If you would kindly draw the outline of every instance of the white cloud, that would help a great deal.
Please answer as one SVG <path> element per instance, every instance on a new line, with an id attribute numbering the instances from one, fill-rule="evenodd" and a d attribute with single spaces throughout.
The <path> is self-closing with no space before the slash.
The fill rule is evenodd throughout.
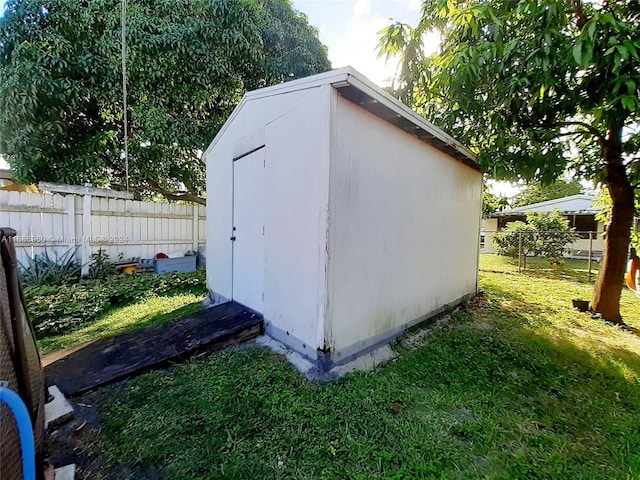
<path id="1" fill-rule="evenodd" d="M 353 8 L 353 13 L 355 17 L 361 17 L 368 16 L 371 11 L 371 5 L 370 0 L 357 0 Z"/>
<path id="2" fill-rule="evenodd" d="M 409 0 L 407 6 L 408 9 L 412 11 L 420 11 L 422 7 L 423 1 L 424 0 Z"/>
<path id="3" fill-rule="evenodd" d="M 385 64 L 384 58 L 377 58 L 377 52 L 376 47 L 379 40 L 378 31 L 390 24 L 389 18 L 373 17 L 364 19 L 354 18 L 349 21 L 348 32 L 343 42 L 329 51 L 333 67 L 337 68 L 350 65 L 379 85 L 387 84 L 386 80 L 390 78 L 395 72 L 395 62 L 392 60 Z"/>
<path id="4" fill-rule="evenodd" d="M 320 40 L 329 47 L 328 51 L 333 69 L 350 65 L 382 87 L 387 84 L 386 80 L 394 75 L 398 62 L 392 59 L 386 64 L 383 58 L 378 59 L 376 46 L 380 38 L 379 31 L 390 24 L 396 19 L 414 25 L 418 22 L 421 0 L 293 0 L 294 6 L 307 14 L 311 23 L 320 27 Z M 414 10 L 409 9 L 408 4 L 412 5 Z"/>

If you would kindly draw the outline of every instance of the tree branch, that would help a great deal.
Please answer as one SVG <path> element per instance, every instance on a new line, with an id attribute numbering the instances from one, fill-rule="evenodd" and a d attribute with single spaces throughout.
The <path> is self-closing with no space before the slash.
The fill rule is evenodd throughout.
<path id="1" fill-rule="evenodd" d="M 555 127 L 559 128 L 564 127 L 576 126 L 584 128 L 586 131 L 583 133 L 588 133 L 596 137 L 601 144 L 606 140 L 604 136 L 596 128 L 591 125 L 584 122 L 576 121 L 566 121 L 564 122 L 554 122 L 547 126 L 551 127 Z"/>
<path id="2" fill-rule="evenodd" d="M 158 183 L 150 179 L 145 179 L 150 188 L 149 189 L 164 196 L 167 200 L 172 201 L 186 201 L 196 203 L 202 205 L 206 205 L 206 200 L 193 194 L 189 192 L 170 192 L 161 187 Z"/>
<path id="3" fill-rule="evenodd" d="M 189 156 L 196 161 L 201 165 L 206 168 L 206 162 L 203 157 L 195 153 L 195 151 L 190 151 Z"/>
<path id="4" fill-rule="evenodd" d="M 193 182 L 188 179 L 185 175 L 176 175 L 176 178 L 182 182 L 185 186 L 188 192 L 192 193 L 197 191 L 197 190 Z"/>
<path id="5" fill-rule="evenodd" d="M 591 135 L 591 132 L 585 131 L 573 131 L 569 132 L 562 132 L 551 136 L 550 139 L 556 139 L 569 136 L 580 135 Z"/>
<path id="6" fill-rule="evenodd" d="M 585 14 L 583 8 L 581 0 L 573 0 L 574 14 L 576 18 L 576 23 L 577 26 L 581 31 L 584 26 L 589 20 Z"/>

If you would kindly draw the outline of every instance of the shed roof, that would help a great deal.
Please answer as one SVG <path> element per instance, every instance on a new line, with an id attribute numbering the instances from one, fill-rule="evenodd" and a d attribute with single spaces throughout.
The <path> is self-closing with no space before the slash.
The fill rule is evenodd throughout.
<path id="1" fill-rule="evenodd" d="M 442 151 L 474 169 L 480 170 L 475 154 L 467 147 L 440 129 L 429 122 L 351 67 L 346 67 L 248 92 L 243 97 L 241 101 L 214 139 L 205 153 L 209 152 L 214 146 L 245 103 L 251 100 L 317 87 L 328 84 L 337 89 L 339 94 L 348 100 L 356 104 L 385 121 L 403 130 Z"/>
<path id="2" fill-rule="evenodd" d="M 501 216 L 509 216 L 524 215 L 529 212 L 549 212 L 558 210 L 565 214 L 597 214 L 602 209 L 594 207 L 594 203 L 597 197 L 593 195 L 581 194 L 577 194 L 560 198 L 523 206 L 507 210 L 495 215 L 496 217 Z"/>

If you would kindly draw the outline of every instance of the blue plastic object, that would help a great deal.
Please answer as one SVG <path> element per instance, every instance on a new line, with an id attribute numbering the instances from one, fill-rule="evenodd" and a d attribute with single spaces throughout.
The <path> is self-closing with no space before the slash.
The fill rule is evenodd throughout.
<path id="1" fill-rule="evenodd" d="M 11 409 L 16 420 L 18 428 L 22 451 L 23 469 L 23 480 L 35 480 L 35 444 L 31 421 L 28 411 L 20 396 L 8 388 L 0 385 L 0 401 L 4 401 Z"/>

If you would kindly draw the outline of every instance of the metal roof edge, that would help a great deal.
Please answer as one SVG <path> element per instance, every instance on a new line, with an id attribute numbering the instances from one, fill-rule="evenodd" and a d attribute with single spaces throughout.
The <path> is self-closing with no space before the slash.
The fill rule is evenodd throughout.
<path id="1" fill-rule="evenodd" d="M 438 139 L 446 145 L 468 159 L 472 162 L 477 165 L 476 154 L 466 146 L 442 130 L 431 123 L 394 97 L 383 89 L 376 85 L 363 75 L 351 67 L 346 67 L 347 78 L 343 81 L 346 83 L 335 82 L 331 84 L 339 90 L 350 85 L 366 94 L 376 101 L 384 104 L 386 107 L 405 118 L 431 136 Z"/>
<path id="2" fill-rule="evenodd" d="M 350 73 L 356 71 L 351 67 L 343 67 L 341 68 L 293 80 L 251 91 L 245 94 L 248 100 L 256 99 L 284 93 L 288 93 L 296 91 L 303 90 L 310 88 L 319 87 L 326 84 L 331 84 L 346 79 Z"/>
<path id="3" fill-rule="evenodd" d="M 583 194 L 577 194 L 573 195 L 562 197 L 555 199 L 535 203 L 526 205 L 512 209 L 501 212 L 506 215 L 513 214 L 517 214 L 524 213 L 529 210 L 535 208 L 551 206 L 552 205 L 578 199 L 591 200 L 595 201 L 597 197 L 593 195 Z M 591 209 L 586 209 L 580 211 L 593 210 Z M 558 210 L 562 211 L 559 207 Z"/>
<path id="4" fill-rule="evenodd" d="M 350 66 L 348 66 L 326 72 L 255 90 L 245 93 L 240 102 L 233 111 L 204 152 L 203 156 L 208 155 L 223 135 L 230 124 L 247 102 L 258 99 L 322 86 L 326 84 L 330 84 L 339 91 L 349 88 L 354 88 L 371 99 L 370 103 L 378 105 L 376 109 L 360 102 L 360 106 L 382 119 L 430 144 L 476 170 L 481 170 L 476 159 L 476 154 L 467 147 L 422 117 Z M 393 121 L 382 114 L 381 107 L 393 113 L 398 120 L 403 118 L 413 126 L 413 132 L 408 125 L 402 126 L 399 121 Z"/>
<path id="5" fill-rule="evenodd" d="M 314 75 L 250 91 L 245 93 L 239 103 L 234 109 L 207 148 L 202 157 L 207 156 L 224 133 L 230 124 L 247 102 L 265 97 L 318 87 L 333 81 L 339 81 L 347 77 L 349 71 L 353 71 L 352 67 L 344 67 L 342 68 L 333 70 L 319 74 Z"/>

